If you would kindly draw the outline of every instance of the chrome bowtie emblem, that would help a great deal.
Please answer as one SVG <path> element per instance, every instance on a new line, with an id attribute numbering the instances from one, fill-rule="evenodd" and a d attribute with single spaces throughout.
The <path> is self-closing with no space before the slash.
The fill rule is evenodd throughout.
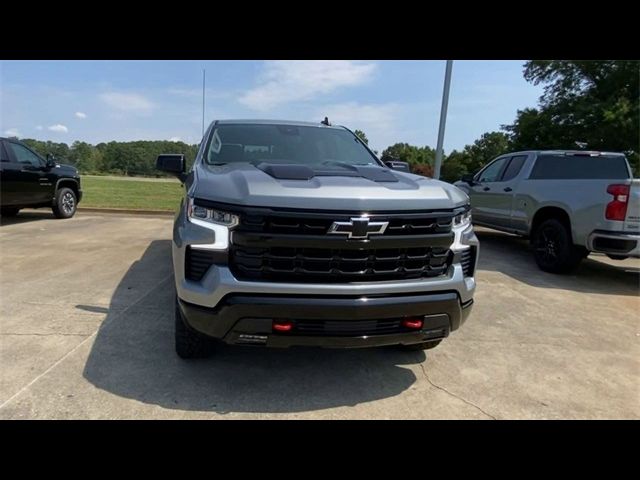
<path id="1" fill-rule="evenodd" d="M 370 221 L 369 217 L 354 217 L 348 222 L 334 222 L 328 230 L 328 234 L 341 234 L 348 235 L 348 238 L 353 239 L 367 239 L 369 234 L 383 234 L 388 225 L 388 222 L 374 222 Z"/>

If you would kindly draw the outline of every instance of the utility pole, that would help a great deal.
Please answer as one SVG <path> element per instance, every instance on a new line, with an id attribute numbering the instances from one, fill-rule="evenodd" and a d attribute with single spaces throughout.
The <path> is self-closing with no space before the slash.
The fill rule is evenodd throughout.
<path id="1" fill-rule="evenodd" d="M 443 155 L 443 144 L 447 112 L 451 78 L 452 66 L 453 60 L 446 60 L 446 66 L 441 111 L 437 144 L 435 161 L 434 176 L 435 179 L 439 180 Z"/>
<path id="2" fill-rule="evenodd" d="M 202 95 L 202 137 L 204 137 L 205 119 L 205 85 L 206 71 L 207 70 L 203 69 L 203 74 Z"/>

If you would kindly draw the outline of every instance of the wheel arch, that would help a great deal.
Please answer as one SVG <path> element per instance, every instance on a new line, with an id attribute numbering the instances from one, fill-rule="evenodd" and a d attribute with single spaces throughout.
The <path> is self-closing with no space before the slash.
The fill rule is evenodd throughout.
<path id="1" fill-rule="evenodd" d="M 568 229 L 573 240 L 573 231 L 569 214 L 565 208 L 555 205 L 547 205 L 538 209 L 533 216 L 529 233 L 532 240 L 535 231 L 540 224 L 546 220 L 553 218 L 557 219 L 563 223 Z"/>
<path id="2" fill-rule="evenodd" d="M 69 188 L 74 191 L 76 197 L 76 201 L 79 202 L 79 185 L 76 179 L 70 178 L 62 178 L 57 180 L 54 195 L 52 201 L 55 202 L 56 194 L 61 188 Z"/>

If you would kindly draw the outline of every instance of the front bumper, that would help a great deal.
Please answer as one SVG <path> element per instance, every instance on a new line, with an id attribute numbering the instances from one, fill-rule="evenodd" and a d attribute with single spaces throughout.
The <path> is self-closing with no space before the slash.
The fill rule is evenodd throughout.
<path id="1" fill-rule="evenodd" d="M 458 254 L 444 275 L 428 278 L 367 282 L 331 283 L 304 283 L 237 280 L 227 265 L 212 265 L 198 282 L 185 278 L 185 254 L 188 246 L 210 247 L 220 240 L 212 230 L 186 221 L 183 207 L 177 215 L 173 233 L 173 260 L 177 295 L 183 316 L 188 324 L 197 331 L 229 343 L 260 344 L 270 346 L 313 345 L 340 347 L 351 347 L 415 343 L 443 338 L 462 324 L 470 313 L 476 284 L 474 276 L 465 276 Z M 272 320 L 285 318 L 292 321 L 325 320 L 344 323 L 346 329 L 355 321 L 381 321 L 387 319 L 400 319 L 409 316 L 424 317 L 422 331 L 395 331 L 389 334 L 361 335 L 304 335 L 294 329 L 291 333 L 273 333 Z M 473 258 L 474 268 L 477 263 L 479 243 L 472 229 L 468 228 L 456 236 L 452 249 L 455 253 L 475 246 L 476 252 Z"/>
<path id="2" fill-rule="evenodd" d="M 406 295 L 387 297 L 361 297 L 357 298 L 250 295 L 231 295 L 225 298 L 216 309 L 205 308 L 179 300 L 179 304 L 183 317 L 190 327 L 209 336 L 220 339 L 229 344 L 248 344 L 272 347 L 307 346 L 318 346 L 340 348 L 350 348 L 417 343 L 445 338 L 465 321 L 471 311 L 473 300 L 462 306 L 456 291 L 423 295 Z M 416 331 L 400 327 L 375 332 L 376 325 L 404 316 L 423 317 L 423 327 Z M 288 332 L 272 331 L 273 320 L 288 320 L 293 322 L 294 328 Z M 308 320 L 321 327 L 311 335 L 303 327 Z M 367 332 L 357 332 L 364 328 L 373 329 Z"/>
<path id="3" fill-rule="evenodd" d="M 640 235 L 600 230 L 596 230 L 588 237 L 587 246 L 588 250 L 601 253 L 628 256 L 633 257 L 640 257 Z"/>

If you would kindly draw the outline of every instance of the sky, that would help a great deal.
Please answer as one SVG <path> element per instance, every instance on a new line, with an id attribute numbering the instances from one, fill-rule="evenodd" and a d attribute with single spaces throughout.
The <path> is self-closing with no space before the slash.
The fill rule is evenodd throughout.
<path id="1" fill-rule="evenodd" d="M 78 140 L 94 144 L 111 141 L 150 140 L 181 140 L 192 144 L 199 143 L 202 135 L 202 70 L 206 70 L 205 124 L 217 119 L 249 118 L 321 121 L 326 115 L 331 123 L 365 131 L 371 147 L 379 151 L 397 142 L 436 147 L 445 67 L 445 61 L 377 61 L 315 60 L 293 61 L 0 61 L 0 135 L 69 143 Z M 536 105 L 543 89 L 525 81 L 522 74 L 524 61 L 454 61 L 444 145 L 445 152 L 461 148 L 477 139 L 482 133 L 496 130 L 514 120 L 517 110 Z"/>

